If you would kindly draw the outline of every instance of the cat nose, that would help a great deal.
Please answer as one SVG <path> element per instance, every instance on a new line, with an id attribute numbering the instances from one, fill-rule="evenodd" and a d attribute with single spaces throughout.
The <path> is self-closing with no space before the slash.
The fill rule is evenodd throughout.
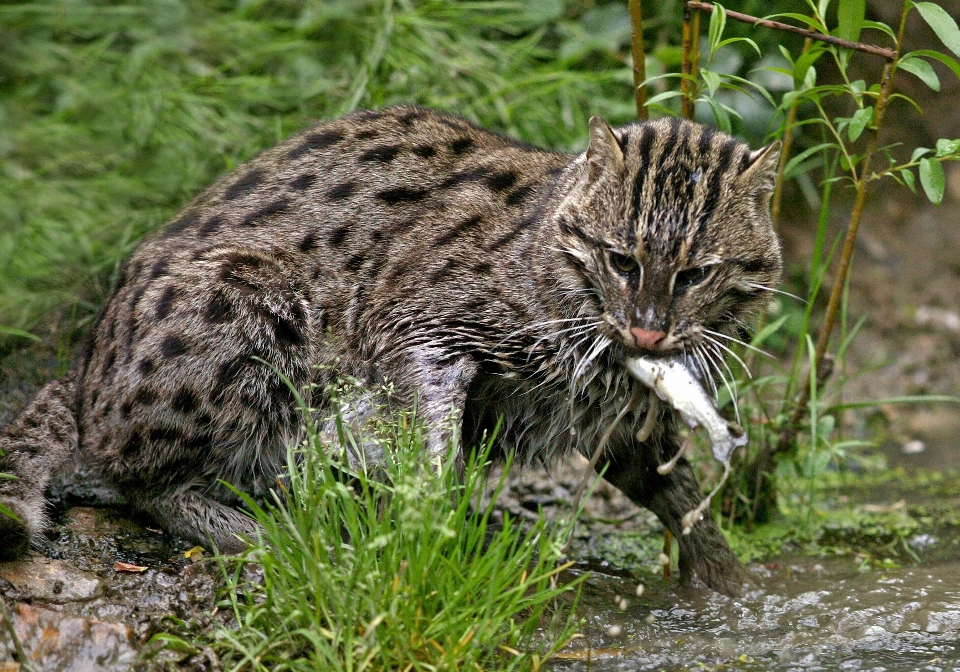
<path id="1" fill-rule="evenodd" d="M 648 330 L 638 327 L 633 327 L 630 331 L 638 345 L 648 350 L 655 350 L 660 343 L 667 337 L 667 333 L 662 331 L 656 331 Z"/>

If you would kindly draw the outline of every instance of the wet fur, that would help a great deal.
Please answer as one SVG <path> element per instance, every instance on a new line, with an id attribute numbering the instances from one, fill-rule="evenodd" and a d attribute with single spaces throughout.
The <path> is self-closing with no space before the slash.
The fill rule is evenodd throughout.
<path id="1" fill-rule="evenodd" d="M 5 555 L 16 555 L 44 528 L 42 494 L 51 472 L 74 454 L 117 487 L 131 505 L 171 531 L 232 553 L 254 529 L 220 479 L 256 495 L 270 488 L 282 467 L 285 445 L 301 433 L 293 396 L 274 369 L 292 381 L 321 415 L 331 410 L 321 391 L 337 372 L 356 377 L 372 390 L 390 382 L 395 404 L 418 403 L 432 455 L 444 452 L 452 408 L 466 446 L 503 418 L 499 447 L 533 459 L 576 449 L 588 455 L 638 385 L 624 372 L 623 358 L 638 351 L 629 334 L 633 327 L 668 333 L 662 352 L 684 352 L 705 377 L 719 373 L 705 358 L 705 329 L 735 336 L 765 302 L 765 290 L 780 280 L 780 254 L 767 209 L 777 151 L 756 151 L 712 129 L 672 119 L 611 129 L 594 118 L 588 151 L 574 156 L 534 148 L 477 127 L 460 118 L 410 106 L 358 113 L 314 127 L 259 156 L 204 191 L 161 231 L 143 242 L 124 265 L 74 373 L 48 386 L 0 438 L 0 470 L 16 473 L 21 480 L 0 483 L 0 499 L 21 515 L 22 524 L 0 519 Z M 677 449 L 675 419 L 665 409 L 652 437 L 640 446 L 634 437 L 645 410 L 641 404 L 614 431 L 604 458 L 607 478 L 679 536 L 681 516 L 700 502 L 700 488 L 685 460 L 663 477 L 655 469 Z M 735 593 L 745 575 L 712 520 L 707 519 L 680 541 L 681 578 Z"/>

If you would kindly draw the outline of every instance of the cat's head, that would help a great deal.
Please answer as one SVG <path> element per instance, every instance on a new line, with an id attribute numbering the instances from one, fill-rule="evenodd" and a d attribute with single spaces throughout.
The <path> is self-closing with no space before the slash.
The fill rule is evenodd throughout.
<path id="1" fill-rule="evenodd" d="M 577 174 L 554 217 L 562 251 L 569 265 L 568 278 L 580 284 L 581 294 L 602 320 L 607 337 L 632 352 L 674 353 L 710 340 L 712 332 L 731 335 L 742 331 L 765 304 L 781 278 L 782 258 L 769 213 L 769 201 L 774 185 L 780 142 L 754 152 L 743 143 L 712 128 L 677 119 L 664 119 L 611 129 L 601 118 L 591 118 L 589 148 L 574 163 Z"/>

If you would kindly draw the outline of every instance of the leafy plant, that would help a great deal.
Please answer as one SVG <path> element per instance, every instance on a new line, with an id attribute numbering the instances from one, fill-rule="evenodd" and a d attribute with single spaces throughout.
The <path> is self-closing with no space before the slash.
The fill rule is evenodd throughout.
<path id="1" fill-rule="evenodd" d="M 215 645 L 229 669 L 282 670 L 344 670 L 535 669 L 574 635 L 573 595 L 582 579 L 557 581 L 568 565 L 559 564 L 562 535 L 541 520 L 526 531 L 507 515 L 498 530 L 491 522 L 492 504 L 480 505 L 489 447 L 470 454 L 461 476 L 453 452 L 435 464 L 425 461 L 422 428 L 403 414 L 397 421 L 363 437 L 340 425 L 340 446 L 324 445 L 309 421 L 305 443 L 288 451 L 288 479 L 270 503 L 262 506 L 248 497 L 243 497 L 264 532 L 257 546 L 238 561 L 221 558 L 228 583 L 226 601 L 239 627 L 219 631 Z M 346 468 L 346 448 L 377 442 L 385 463 L 369 472 Z M 256 581 L 248 580 L 253 567 L 259 575 Z"/>

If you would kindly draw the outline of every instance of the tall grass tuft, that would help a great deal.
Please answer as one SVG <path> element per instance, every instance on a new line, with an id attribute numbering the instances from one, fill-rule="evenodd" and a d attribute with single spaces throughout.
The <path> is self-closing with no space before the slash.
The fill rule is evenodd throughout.
<path id="1" fill-rule="evenodd" d="M 218 631 L 215 644 L 228 670 L 379 670 L 534 669 L 573 636 L 576 580 L 559 583 L 561 534 L 547 528 L 542 520 L 527 531 L 508 516 L 497 530 L 490 523 L 492 505 L 480 505 L 489 447 L 473 452 L 460 471 L 452 453 L 433 463 L 427 460 L 421 427 L 402 416 L 390 429 L 391 441 L 380 441 L 384 462 L 372 471 L 353 471 L 334 461 L 313 428 L 308 428 L 306 441 L 288 452 L 289 478 L 271 503 L 262 506 L 247 498 L 247 503 L 263 530 L 260 544 L 240 560 L 222 559 L 227 578 L 227 600 L 239 627 Z M 342 431 L 341 446 L 370 442 Z M 249 581 L 251 563 L 259 570 L 260 580 Z"/>

